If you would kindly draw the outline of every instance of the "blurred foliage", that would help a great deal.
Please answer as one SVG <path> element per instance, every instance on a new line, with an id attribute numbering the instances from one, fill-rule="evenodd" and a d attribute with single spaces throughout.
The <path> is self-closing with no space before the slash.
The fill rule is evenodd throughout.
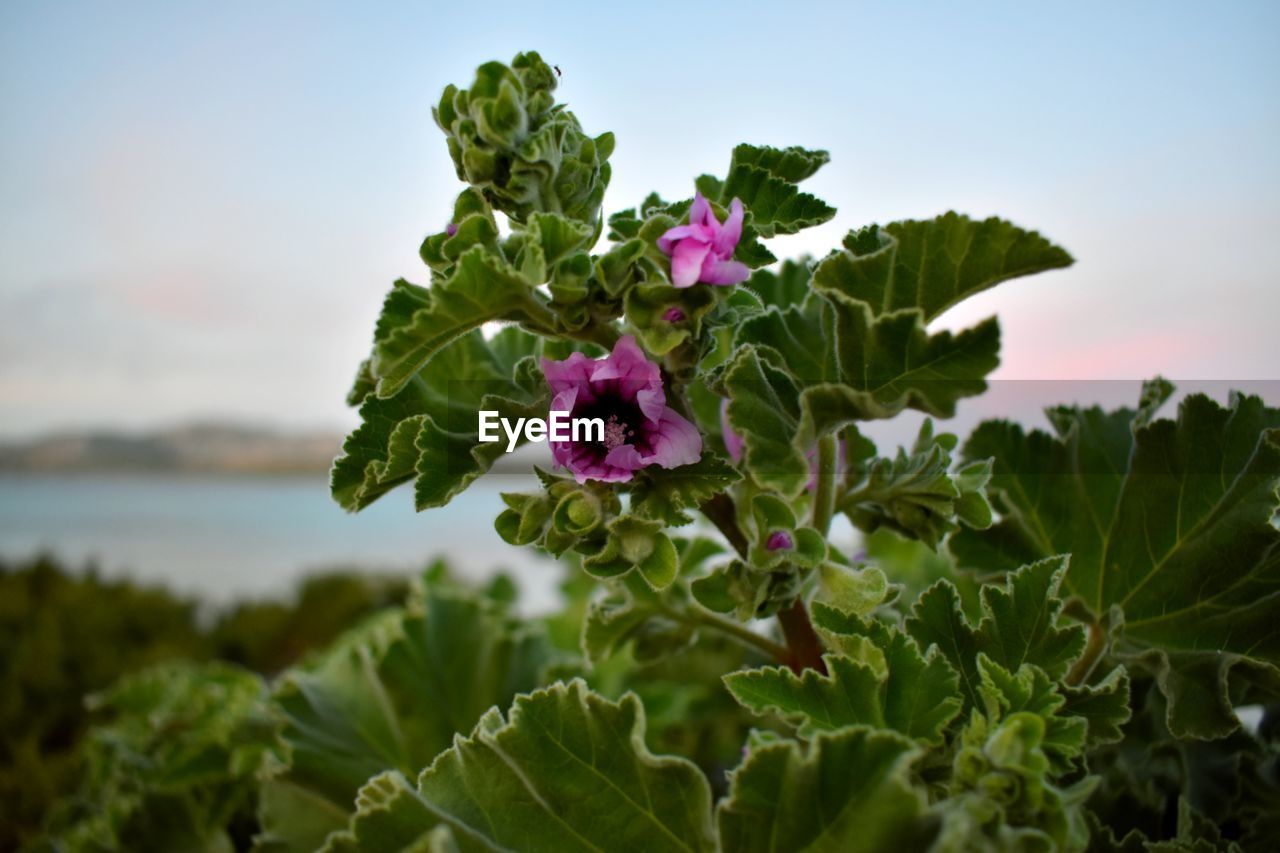
<path id="1" fill-rule="evenodd" d="M 90 704 L 106 721 L 90 730 L 82 745 L 84 776 L 78 793 L 59 802 L 48 825 L 56 849 L 221 851 L 247 848 L 256 829 L 257 776 L 270 748 L 272 727 L 263 680 L 253 673 L 219 662 L 199 664 L 177 661 L 158 665 L 120 679 L 111 689 L 90 698 Z"/>
<path id="2" fill-rule="evenodd" d="M 24 562 L 0 566 L 0 849 L 12 849 L 38 833 L 53 800 L 74 790 L 86 771 L 80 743 L 91 720 L 84 698 L 111 685 L 122 676 L 163 661 L 225 659 L 266 675 L 278 672 L 310 650 L 327 644 L 345 629 L 382 608 L 403 600 L 409 587 L 404 579 L 359 575 L 353 571 L 318 575 L 304 581 L 293 602 L 247 602 L 208 619 L 193 600 L 181 598 L 163 589 L 103 579 L 92 569 L 71 575 L 48 556 Z"/>

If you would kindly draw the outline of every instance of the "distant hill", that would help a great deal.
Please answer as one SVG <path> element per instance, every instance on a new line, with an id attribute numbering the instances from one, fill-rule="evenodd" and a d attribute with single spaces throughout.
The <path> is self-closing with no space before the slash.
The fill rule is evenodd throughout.
<path id="1" fill-rule="evenodd" d="M 202 423 L 137 434 L 107 431 L 63 432 L 22 442 L 0 443 L 0 471 L 91 471 L 276 473 L 325 473 L 342 446 L 341 434 L 324 432 L 293 433 L 231 424 Z"/>

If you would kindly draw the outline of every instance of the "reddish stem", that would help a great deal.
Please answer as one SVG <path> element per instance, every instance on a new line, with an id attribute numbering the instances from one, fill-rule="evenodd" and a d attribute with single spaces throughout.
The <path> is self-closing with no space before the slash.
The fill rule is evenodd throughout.
<path id="1" fill-rule="evenodd" d="M 821 641 L 812 625 L 804 600 L 798 597 L 791 607 L 777 614 L 790 654 L 788 664 L 795 673 L 800 674 L 805 668 L 813 668 L 825 676 L 828 671 L 822 658 L 824 650 Z"/>

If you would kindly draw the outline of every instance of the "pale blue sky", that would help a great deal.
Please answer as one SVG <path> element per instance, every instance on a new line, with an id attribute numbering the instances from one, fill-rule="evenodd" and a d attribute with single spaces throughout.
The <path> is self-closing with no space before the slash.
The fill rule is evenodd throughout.
<path id="1" fill-rule="evenodd" d="M 722 171 L 738 141 L 826 147 L 833 159 L 811 188 L 841 211 L 833 224 L 775 243 L 777 253 L 826 251 L 848 227 L 957 209 L 975 215 L 999 214 L 1047 234 L 1077 255 L 1074 269 L 1007 285 L 942 319 L 953 326 L 999 311 L 1005 333 L 1005 378 L 1136 378 L 1155 373 L 1194 379 L 1276 378 L 1280 350 L 1280 3 L 1172 3 L 579 4 L 571 3 L 76 3 L 11 1 L 0 6 L 0 435 L 73 424 L 145 426 L 213 414 L 295 425 L 350 424 L 342 399 L 388 285 L 396 276 L 426 280 L 416 250 L 422 237 L 443 224 L 458 185 L 429 109 L 446 83 L 468 84 L 475 64 L 532 47 L 564 70 L 560 94 L 592 133 L 613 129 L 618 139 L 608 209 L 630 206 L 651 189 L 686 196 L 697 173 Z"/>

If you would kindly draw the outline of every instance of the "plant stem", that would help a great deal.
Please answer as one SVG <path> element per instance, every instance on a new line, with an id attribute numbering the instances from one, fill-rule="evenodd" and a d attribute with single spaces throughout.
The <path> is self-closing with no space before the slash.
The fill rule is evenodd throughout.
<path id="1" fill-rule="evenodd" d="M 825 536 L 828 532 L 835 505 L 835 484 L 837 472 L 837 444 L 835 435 L 827 434 L 819 439 L 817 449 L 817 480 L 812 511 L 812 526 Z"/>
<path id="2" fill-rule="evenodd" d="M 824 649 L 812 625 L 803 598 L 797 598 L 790 608 L 776 615 L 787 642 L 786 648 L 766 640 L 774 648 L 771 652 L 778 661 L 785 663 L 798 673 L 809 667 L 825 674 L 826 670 L 822 657 Z M 736 511 L 732 498 L 723 492 L 700 504 L 700 510 L 722 533 L 742 558 L 746 558 L 749 543 L 737 522 Z M 732 622 L 739 631 L 752 637 L 751 643 L 765 639 Z M 717 622 L 730 623 L 717 618 Z"/>
<path id="3" fill-rule="evenodd" d="M 777 617 L 787 641 L 788 656 L 786 662 L 796 674 L 800 674 L 805 668 L 812 668 L 825 675 L 827 670 L 822 657 L 824 650 L 821 641 L 813 627 L 803 598 L 797 598 L 789 609 L 779 612 Z"/>
<path id="4" fill-rule="evenodd" d="M 699 610 L 690 613 L 693 623 L 720 631 L 764 652 L 779 663 L 789 664 L 791 653 L 788 647 L 755 633 L 739 622 L 721 617 L 708 611 Z"/>
<path id="5" fill-rule="evenodd" d="M 1065 680 L 1068 685 L 1077 686 L 1085 682 L 1108 647 L 1107 627 L 1097 622 L 1091 622 L 1088 626 L 1088 636 L 1085 649 L 1081 657 L 1076 662 L 1066 676 Z"/>
<path id="6" fill-rule="evenodd" d="M 699 508 L 704 515 L 725 537 L 741 558 L 746 559 L 749 544 L 737 521 L 736 510 L 732 499 L 728 494 L 720 493 L 700 504 Z"/>

